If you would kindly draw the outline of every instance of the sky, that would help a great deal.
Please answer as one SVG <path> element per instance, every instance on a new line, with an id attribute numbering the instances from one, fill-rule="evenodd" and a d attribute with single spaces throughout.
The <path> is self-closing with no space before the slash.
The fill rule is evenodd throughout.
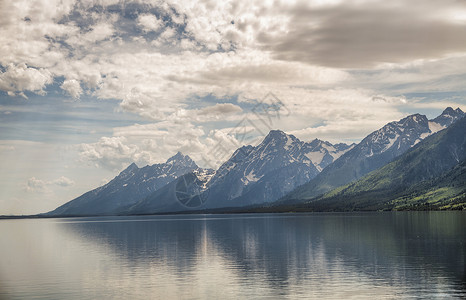
<path id="1" fill-rule="evenodd" d="M 224 1 L 208 0 L 191 1 L 41 0 L 0 0 L 0 214 L 34 214 L 48 211 L 108 181 L 134 161 L 139 167 L 164 162 L 179 151 L 190 156 L 202 167 L 216 168 L 238 147 L 245 144 L 256 144 L 272 129 L 280 129 L 307 142 L 317 138 L 335 143 L 354 143 L 387 123 L 413 113 L 422 113 L 433 119 L 449 106 L 466 110 L 466 0 L 396 0 L 388 1 L 358 0 L 257 1 L 251 0 Z"/>

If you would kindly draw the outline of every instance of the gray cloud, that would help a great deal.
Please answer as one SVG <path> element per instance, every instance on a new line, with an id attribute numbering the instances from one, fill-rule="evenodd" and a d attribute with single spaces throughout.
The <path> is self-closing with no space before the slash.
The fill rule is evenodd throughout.
<path id="1" fill-rule="evenodd" d="M 198 114 L 200 115 L 221 114 L 221 115 L 226 114 L 241 112 L 242 110 L 240 107 L 231 103 L 218 103 L 213 106 L 206 107 L 202 109 L 199 110 Z"/>
<path id="2" fill-rule="evenodd" d="M 258 35 L 258 41 L 262 43 L 266 49 L 273 51 L 274 57 L 282 60 L 297 61 L 331 67 L 344 68 L 361 68 L 370 67 L 382 63 L 399 63 L 417 59 L 438 58 L 450 53 L 462 52 L 466 51 L 466 39 L 461 37 L 466 36 L 466 20 L 454 20 L 454 11 L 458 9 L 464 10 L 464 4 L 457 1 L 434 2 L 418 1 L 390 1 L 388 5 L 381 1 L 358 4 L 345 3 L 341 5 L 321 8 L 313 8 L 302 6 L 293 7 L 290 11 L 291 17 L 289 33 L 278 35 L 271 33 L 263 32 Z"/>

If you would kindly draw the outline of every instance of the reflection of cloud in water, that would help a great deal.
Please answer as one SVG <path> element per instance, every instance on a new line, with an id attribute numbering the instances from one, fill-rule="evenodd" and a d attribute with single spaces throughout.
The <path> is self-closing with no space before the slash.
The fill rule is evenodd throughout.
<path id="1" fill-rule="evenodd" d="M 431 295 L 442 289 L 464 291 L 464 249 L 458 238 L 465 242 L 465 217 L 460 214 L 425 213 L 389 214 L 316 214 L 309 216 L 302 215 L 180 216 L 165 216 L 130 218 L 118 219 L 114 221 L 110 218 L 103 222 L 86 222 L 99 219 L 74 219 L 64 227 L 86 240 L 99 244 L 107 244 L 125 269 L 111 271 L 99 269 L 93 280 L 101 278 L 125 278 L 114 274 L 127 274 L 128 284 L 141 284 L 137 276 L 147 277 L 145 289 L 172 291 L 169 296 L 255 296 L 280 295 L 333 297 L 345 297 L 354 295 L 372 297 L 376 295 L 392 297 L 407 293 Z M 115 285 L 114 279 L 108 284 Z M 126 286 L 122 281 L 118 286 Z"/>

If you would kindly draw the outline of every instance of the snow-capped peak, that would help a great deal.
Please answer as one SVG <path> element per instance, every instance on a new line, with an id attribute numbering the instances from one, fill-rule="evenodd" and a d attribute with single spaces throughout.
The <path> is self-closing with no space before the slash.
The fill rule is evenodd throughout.
<path id="1" fill-rule="evenodd" d="M 415 114 L 406 117 L 398 121 L 391 122 L 367 136 L 358 146 L 361 155 L 369 157 L 385 152 L 389 150 L 395 153 L 402 152 L 416 144 L 416 141 L 420 140 L 431 133 L 429 126 L 429 121 L 425 115 Z"/>
<path id="2" fill-rule="evenodd" d="M 231 184 L 236 185 L 237 191 L 240 194 L 243 188 L 259 181 L 265 176 L 282 168 L 293 165 L 307 170 L 309 176 L 314 176 L 341 155 L 352 148 L 348 145 L 342 144 L 336 149 L 331 143 L 316 139 L 310 142 L 303 142 L 294 136 L 279 130 L 271 130 L 259 145 L 255 146 L 244 146 L 235 151 L 231 158 L 220 167 L 208 185 L 214 186 L 220 184 L 226 184 L 225 179 Z"/>
<path id="3" fill-rule="evenodd" d="M 432 120 L 428 120 L 425 115 L 415 114 L 408 116 L 398 121 L 391 122 L 380 129 L 367 136 L 358 146 L 364 156 L 369 157 L 389 150 L 393 152 L 393 156 L 398 155 L 416 144 L 428 136 L 441 130 L 447 127 L 460 118 L 465 115 L 459 108 L 455 110 L 449 107 L 443 111 L 441 115 Z"/>

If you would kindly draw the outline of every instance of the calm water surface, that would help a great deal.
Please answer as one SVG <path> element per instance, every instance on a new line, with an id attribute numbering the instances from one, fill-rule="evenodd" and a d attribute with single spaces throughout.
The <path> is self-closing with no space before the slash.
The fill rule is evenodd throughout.
<path id="1" fill-rule="evenodd" d="M 0 220 L 0 299 L 262 299 L 342 299 L 425 299 L 466 298 L 466 214 L 461 212 L 401 212 L 395 213 L 299 214 L 195 215 L 53 219 Z"/>

